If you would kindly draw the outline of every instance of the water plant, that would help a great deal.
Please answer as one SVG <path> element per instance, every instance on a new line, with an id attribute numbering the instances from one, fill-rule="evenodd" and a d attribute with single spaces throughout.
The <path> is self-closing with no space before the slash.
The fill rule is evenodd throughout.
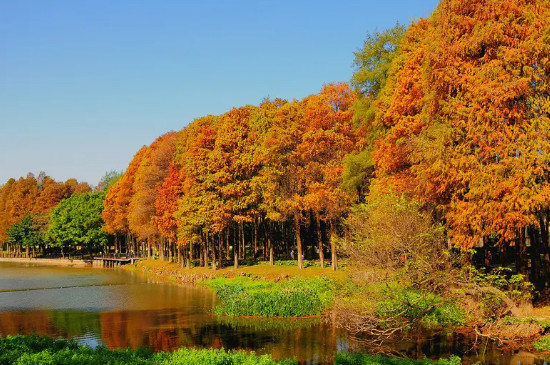
<path id="1" fill-rule="evenodd" d="M 236 316 L 296 317 L 318 315 L 327 309 L 333 299 L 333 283 L 323 278 L 307 279 L 294 279 L 277 282 L 269 282 L 262 280 L 257 280 L 247 277 L 241 277 L 233 279 L 220 278 L 209 281 L 205 283 L 217 292 L 220 303 L 215 309 L 216 313 L 220 314 Z"/>

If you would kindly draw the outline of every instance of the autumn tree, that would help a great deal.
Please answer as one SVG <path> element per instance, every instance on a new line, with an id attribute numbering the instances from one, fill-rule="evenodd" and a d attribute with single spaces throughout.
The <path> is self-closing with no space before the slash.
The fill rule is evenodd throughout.
<path id="1" fill-rule="evenodd" d="M 147 148 L 144 145 L 134 156 L 125 172 L 120 178 L 107 192 L 104 202 L 104 209 L 102 213 L 102 217 L 105 223 L 103 228 L 105 232 L 115 236 L 115 247 L 119 237 L 125 238 L 127 249 L 132 243 L 128 221 L 128 208 L 132 197 L 134 193 L 134 187 L 135 175 Z M 114 251 L 118 251 L 117 247 Z"/>
<path id="2" fill-rule="evenodd" d="M 453 242 L 463 248 L 470 248 L 490 235 L 496 235 L 501 246 L 514 245 L 518 248 L 518 270 L 526 272 L 526 242 L 530 228 L 547 232 L 548 186 L 548 141 L 549 105 L 547 100 L 550 70 L 547 25 L 550 17 L 550 9 L 544 1 L 515 0 L 511 1 L 443 0 L 430 19 L 420 21 L 410 27 L 401 46 L 403 57 L 399 63 L 395 63 L 393 73 L 378 103 L 378 118 L 388 129 L 377 145 L 376 157 L 377 175 L 383 183 L 435 203 L 445 221 Z M 536 257 L 548 251 L 548 243 L 534 236 L 530 239 L 536 248 L 534 267 L 538 266 Z"/>
<path id="3" fill-rule="evenodd" d="M 152 243 L 162 244 L 165 241 L 158 241 L 158 233 L 157 227 L 153 224 L 153 217 L 155 213 L 155 201 L 160 187 L 164 179 L 169 174 L 168 167 L 173 157 L 175 149 L 175 140 L 178 135 L 174 132 L 169 132 L 155 140 L 145 151 L 136 172 L 132 189 L 133 193 L 129 201 L 127 217 L 128 221 L 128 226 L 133 235 L 140 240 L 145 241 L 150 245 L 152 241 L 157 241 Z M 164 258 L 164 246 L 159 246 L 159 252 Z"/>
<path id="4" fill-rule="evenodd" d="M 199 251 L 202 263 L 206 266 L 208 260 L 207 247 L 203 235 L 208 232 L 212 217 L 207 213 L 211 210 L 213 193 L 207 189 L 208 175 L 208 159 L 214 148 L 217 134 L 216 127 L 218 117 L 208 116 L 195 120 L 188 128 L 192 132 L 186 143 L 185 148 L 177 159 L 181 167 L 182 192 L 178 200 L 178 209 L 174 212 L 174 216 L 177 221 L 178 231 L 177 235 L 180 245 L 188 244 L 190 260 L 192 258 L 193 246 L 196 242 L 201 246 Z"/>
<path id="5" fill-rule="evenodd" d="M 337 261 L 335 241 L 335 228 L 340 218 L 344 217 L 353 200 L 352 196 L 341 189 L 342 182 L 343 162 L 345 156 L 358 150 L 358 143 L 360 139 L 360 130 L 354 126 L 352 120 L 354 112 L 352 106 L 357 98 L 347 83 L 327 85 L 317 94 L 311 96 L 305 100 L 305 110 L 304 115 L 307 126 L 301 142 L 297 147 L 297 156 L 302 162 L 297 165 L 304 165 L 302 177 L 306 188 L 303 198 L 304 208 L 310 211 L 315 218 L 317 227 L 317 236 L 321 266 L 324 267 L 324 249 L 321 228 L 321 222 L 328 224 L 330 228 L 329 240 L 331 244 L 332 262 L 333 269 L 337 269 Z"/>

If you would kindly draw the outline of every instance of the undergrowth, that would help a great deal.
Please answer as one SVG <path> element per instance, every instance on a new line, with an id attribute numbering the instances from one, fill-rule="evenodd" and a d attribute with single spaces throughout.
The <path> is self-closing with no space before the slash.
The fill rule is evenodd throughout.
<path id="1" fill-rule="evenodd" d="M 93 349 L 87 346 L 79 346 L 73 341 L 51 339 L 50 338 L 34 336 L 9 336 L 5 338 L 0 338 L 0 365 L 63 365 L 67 364 L 90 365 L 104 365 L 119 364 L 140 365 L 144 364 L 159 365 L 188 365 L 224 365 L 243 364 L 247 365 L 298 364 L 293 360 L 275 361 L 268 355 L 257 355 L 240 351 L 226 351 L 222 349 L 180 349 L 173 352 L 165 352 L 153 353 L 147 349 L 129 350 L 109 350 L 103 347 Z"/>
<path id="2" fill-rule="evenodd" d="M 436 360 L 425 359 L 421 360 L 416 360 L 408 358 L 395 358 L 378 355 L 371 355 L 360 353 L 354 353 L 350 354 L 338 353 L 336 356 L 335 364 L 340 365 L 461 365 L 461 358 L 457 356 L 452 356 L 449 358 L 443 358 Z"/>
<path id="3" fill-rule="evenodd" d="M 426 293 L 408 288 L 394 287 L 386 290 L 388 299 L 382 301 L 377 304 L 376 314 L 380 318 L 382 325 L 389 319 L 391 325 L 396 321 L 400 322 L 405 321 L 412 324 L 419 324 L 425 328 L 445 327 L 456 325 L 464 325 L 466 322 L 466 313 L 459 305 L 440 296 L 430 293 Z"/>

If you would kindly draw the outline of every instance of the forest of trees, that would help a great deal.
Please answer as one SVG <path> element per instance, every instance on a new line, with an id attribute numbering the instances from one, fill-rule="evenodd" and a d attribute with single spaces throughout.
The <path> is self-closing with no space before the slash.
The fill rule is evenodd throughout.
<path id="1" fill-rule="evenodd" d="M 302 268 L 306 258 L 337 268 L 338 254 L 349 255 L 353 241 L 364 239 L 356 234 L 366 207 L 404 200 L 443 229 L 442 242 L 484 265 L 513 266 L 540 287 L 550 286 L 550 4 L 545 0 L 442 0 L 430 18 L 368 35 L 362 48 L 355 53 L 355 71 L 350 83 L 326 84 L 319 93 L 297 100 L 266 99 L 258 106 L 237 107 L 221 115 L 200 117 L 178 132 L 169 132 L 138 151 L 124 173 L 110 187 L 91 194 L 89 186 L 70 180 L 62 184 L 42 175 L 7 181 L 0 191 L 0 240 L 11 252 L 23 246 L 33 248 L 48 240 L 59 247 L 72 243 L 87 246 L 112 244 L 115 251 L 152 256 L 189 265 L 194 261 L 215 268 L 229 262 L 237 266 L 241 261 L 295 259 Z M 86 196 L 73 204 L 88 205 L 88 210 L 101 213 L 102 232 L 82 240 L 62 234 L 63 220 L 76 209 L 61 206 L 78 194 Z M 396 260 L 402 260 L 402 248 L 393 248 Z M 92 208 L 95 193 L 104 206 Z M 38 238 L 29 233 L 28 225 L 40 234 Z M 382 217 L 379 221 L 394 222 L 394 217 Z"/>
<path id="2" fill-rule="evenodd" d="M 65 182 L 58 182 L 48 176 L 42 171 L 36 178 L 31 172 L 25 178 L 11 179 L 0 188 L 0 240 L 7 255 L 11 256 L 64 255 L 64 248 L 69 248 L 73 252 L 77 250 L 89 253 L 102 251 L 108 240 L 107 234 L 103 230 L 104 223 L 101 217 L 104 198 L 109 184 L 113 183 L 119 174 L 113 172 L 106 174 L 93 192 L 89 183 L 79 182 L 75 179 L 70 179 Z"/>

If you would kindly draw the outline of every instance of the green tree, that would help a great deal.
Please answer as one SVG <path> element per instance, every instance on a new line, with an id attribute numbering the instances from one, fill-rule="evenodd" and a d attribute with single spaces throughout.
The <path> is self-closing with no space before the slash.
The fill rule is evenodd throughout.
<path id="1" fill-rule="evenodd" d="M 108 191 L 108 189 L 112 186 L 121 178 L 123 173 L 115 170 L 111 170 L 111 171 L 106 172 L 100 180 L 100 181 L 94 190 L 97 191 Z"/>
<path id="2" fill-rule="evenodd" d="M 29 253 L 29 249 L 38 246 L 42 241 L 33 218 L 29 213 L 19 222 L 14 224 L 8 228 L 7 233 L 7 244 L 18 245 L 25 248 L 27 257 Z"/>
<path id="3" fill-rule="evenodd" d="M 342 188 L 351 193 L 355 193 L 358 201 L 363 203 L 368 192 L 368 185 L 374 174 L 374 165 L 373 152 L 375 148 L 375 142 L 384 132 L 384 125 L 376 120 L 376 101 L 383 91 L 392 72 L 392 68 L 400 67 L 402 57 L 400 46 L 407 28 L 397 23 L 394 27 L 381 32 L 368 33 L 362 48 L 354 53 L 355 57 L 354 61 L 355 71 L 350 82 L 359 94 L 354 106 L 355 112 L 354 117 L 355 123 L 360 124 L 364 130 L 365 136 L 363 143 L 363 149 L 349 154 L 344 161 L 343 181 Z"/>
<path id="4" fill-rule="evenodd" d="M 101 229 L 104 223 L 101 216 L 103 209 L 103 203 L 105 196 L 105 192 L 96 192 L 84 194 L 75 194 L 62 202 L 53 210 L 50 219 L 50 224 L 49 235 L 52 239 L 54 246 L 61 247 L 62 251 L 66 247 L 74 247 L 79 246 L 86 247 L 89 253 L 107 244 L 108 240 L 108 235 Z"/>
<path id="5" fill-rule="evenodd" d="M 354 62 L 356 69 L 352 79 L 352 84 L 360 90 L 362 94 L 376 97 L 385 85 L 389 69 L 394 58 L 398 51 L 399 44 L 405 33 L 406 27 L 397 23 L 394 27 L 387 29 L 381 33 L 376 31 L 372 34 L 368 33 L 363 45 L 363 48 L 354 53 L 355 57 Z"/>

